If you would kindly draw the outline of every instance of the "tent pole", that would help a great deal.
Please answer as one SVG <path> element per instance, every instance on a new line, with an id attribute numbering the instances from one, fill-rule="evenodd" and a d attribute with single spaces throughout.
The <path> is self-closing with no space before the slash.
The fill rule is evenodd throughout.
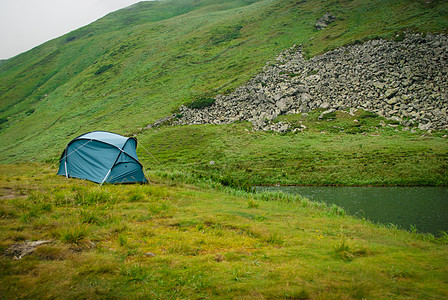
<path id="1" fill-rule="evenodd" d="M 65 163 L 65 168 L 66 178 L 68 178 L 67 164 L 66 159 L 64 163 Z"/>
<path id="2" fill-rule="evenodd" d="M 103 180 L 100 186 L 102 186 L 105 181 L 109 175 L 111 171 L 111 169 L 110 169 Z"/>

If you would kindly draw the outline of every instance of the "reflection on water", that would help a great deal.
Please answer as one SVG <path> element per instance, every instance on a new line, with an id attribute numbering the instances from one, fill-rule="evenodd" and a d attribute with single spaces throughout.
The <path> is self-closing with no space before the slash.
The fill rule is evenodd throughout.
<path id="1" fill-rule="evenodd" d="M 391 223 L 395 224 L 400 228 L 409 230 L 411 226 L 415 226 L 419 232 L 427 232 L 439 235 L 441 230 L 448 232 L 448 188 L 430 187 L 321 187 L 299 186 L 289 186 L 287 187 L 258 187 L 257 190 L 283 191 L 289 193 L 296 193 L 315 201 L 321 201 L 337 205 L 344 208 L 349 214 L 364 217 L 374 222 L 386 224 Z"/>

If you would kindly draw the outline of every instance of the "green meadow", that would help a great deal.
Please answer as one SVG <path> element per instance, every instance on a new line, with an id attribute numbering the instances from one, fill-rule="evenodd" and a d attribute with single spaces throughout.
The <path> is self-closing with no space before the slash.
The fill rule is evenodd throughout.
<path id="1" fill-rule="evenodd" d="M 253 185 L 430 186 L 448 186 L 448 131 L 419 131 L 359 109 L 354 115 L 339 111 L 318 118 L 323 111 L 281 116 L 273 122 L 289 121 L 296 131 L 285 133 L 253 131 L 251 124 L 244 122 L 226 125 L 164 126 L 146 129 L 147 125 L 176 112 L 180 105 L 228 93 L 246 82 L 285 49 L 301 44 L 307 58 L 341 46 L 378 38 L 400 39 L 405 32 L 448 33 L 448 2 L 440 0 L 224 0 L 167 0 L 139 3 L 0 63 L 0 297 L 6 299 L 77 299 L 81 298 L 208 299 L 448 299 L 448 237 L 445 231 L 438 236 L 400 230 L 392 224 L 376 224 L 349 216 L 340 208 L 281 193 L 252 193 Z M 99 185 L 82 180 L 57 176 L 58 160 L 64 148 L 74 137 L 93 130 L 105 130 L 138 138 L 137 153 L 151 184 L 145 185 Z M 28 255 L 19 258 L 10 250 L 31 241 L 47 241 Z M 318 31 L 313 27 L 317 20 L 328 11 L 337 17 L 326 29 Z"/>
<path id="2" fill-rule="evenodd" d="M 347 216 L 341 208 L 313 202 L 301 197 L 275 193 L 263 193 L 255 194 L 233 189 L 209 180 L 200 180 L 179 172 L 149 172 L 150 185 L 106 185 L 101 187 L 89 182 L 56 176 L 54 166 L 42 164 L 21 164 L 12 166 L 1 166 L 0 249 L 4 254 L 11 245 L 30 240 L 44 240 L 52 242 L 40 246 L 32 253 L 18 260 L 8 256 L 0 256 L 0 293 L 4 299 L 69 298 L 222 299 L 423 299 L 442 299 L 447 297 L 448 255 L 446 234 L 439 237 L 403 231 L 392 225 L 377 225 Z"/>
<path id="3" fill-rule="evenodd" d="M 286 119 L 298 128 L 307 127 L 303 131 L 280 133 L 253 131 L 251 123 L 240 123 L 225 125 L 164 126 L 144 131 L 138 134 L 140 146 L 138 150 L 140 160 L 151 170 L 178 170 L 192 174 L 200 178 L 210 178 L 227 186 L 240 187 L 249 187 L 255 185 L 311 185 L 374 186 L 446 186 L 448 182 L 448 147 L 446 131 L 428 133 L 420 130 L 404 130 L 402 126 L 373 114 L 359 110 L 352 116 L 343 112 L 335 112 L 332 118 L 319 119 L 322 110 L 317 110 L 307 115 L 295 115 L 281 116 L 278 121 L 282 121 Z"/>

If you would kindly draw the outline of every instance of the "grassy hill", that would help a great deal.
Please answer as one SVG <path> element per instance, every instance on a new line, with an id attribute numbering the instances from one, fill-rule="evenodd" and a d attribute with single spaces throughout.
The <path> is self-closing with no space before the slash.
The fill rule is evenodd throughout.
<path id="1" fill-rule="evenodd" d="M 292 1 L 265 0 L 255 1 L 231 0 L 225 1 L 209 0 L 200 1 L 168 1 L 142 2 L 110 14 L 93 23 L 8 60 L 0 64 L 0 139 L 0 162 L 55 160 L 66 143 L 75 136 L 91 130 L 108 130 L 123 134 L 129 134 L 170 113 L 182 104 L 204 96 L 211 96 L 229 91 L 246 81 L 279 52 L 295 44 L 304 44 L 306 53 L 310 56 L 338 46 L 375 37 L 391 37 L 403 30 L 443 32 L 448 28 L 448 6 L 445 1 Z M 314 27 L 316 20 L 329 10 L 338 18 L 325 30 L 317 31 Z"/>

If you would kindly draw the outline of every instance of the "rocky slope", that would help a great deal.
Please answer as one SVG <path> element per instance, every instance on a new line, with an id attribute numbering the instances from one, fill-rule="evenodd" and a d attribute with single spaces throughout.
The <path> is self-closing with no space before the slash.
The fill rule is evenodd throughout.
<path id="1" fill-rule="evenodd" d="M 399 36 L 394 40 L 372 40 L 362 44 L 351 45 L 334 50 L 308 60 L 304 59 L 299 45 L 280 53 L 274 62 L 268 62 L 262 72 L 258 74 L 245 85 L 238 88 L 230 94 L 216 96 L 214 104 L 203 109 L 191 109 L 182 105 L 179 113 L 162 120 L 155 125 L 170 119 L 173 124 L 223 124 L 243 120 L 252 121 L 256 130 L 288 131 L 288 124 L 273 125 L 270 121 L 283 114 L 305 113 L 313 109 L 322 108 L 328 111 L 356 108 L 376 113 L 387 118 L 392 118 L 408 127 L 417 126 L 422 130 L 435 129 L 448 129 L 448 37 L 443 35 L 421 34 L 408 34 L 404 36 Z"/>

